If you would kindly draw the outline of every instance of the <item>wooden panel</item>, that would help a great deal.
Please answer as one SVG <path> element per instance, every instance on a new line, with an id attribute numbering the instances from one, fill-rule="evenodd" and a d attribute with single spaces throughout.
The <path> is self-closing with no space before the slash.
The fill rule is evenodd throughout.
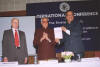
<path id="1" fill-rule="evenodd" d="M 100 51 L 95 51 L 95 57 L 100 57 Z"/>
<path id="2" fill-rule="evenodd" d="M 28 63 L 30 64 L 34 64 L 34 57 L 33 56 L 29 56 L 29 57 L 28 61 L 29 59 Z"/>
<path id="3" fill-rule="evenodd" d="M 95 57 L 95 51 L 88 51 L 84 53 L 84 57 L 86 58 L 91 57 Z"/>
<path id="4" fill-rule="evenodd" d="M 4 17 L 5 16 L 26 16 L 26 11 L 24 10 L 22 11 L 12 11 L 4 12 L 0 12 L 0 16 Z"/>
<path id="5" fill-rule="evenodd" d="M 91 57 L 95 57 L 96 52 L 94 51 L 88 51 L 84 53 L 84 57 L 86 58 Z M 58 59 L 61 58 L 61 53 L 57 53 L 56 56 Z M 100 53 L 100 52 L 99 51 L 99 53 Z M 98 54 L 98 53 L 97 52 L 97 54 Z"/>
<path id="6" fill-rule="evenodd" d="M 56 57 L 60 62 L 62 60 L 61 55 L 61 53 L 56 53 Z"/>

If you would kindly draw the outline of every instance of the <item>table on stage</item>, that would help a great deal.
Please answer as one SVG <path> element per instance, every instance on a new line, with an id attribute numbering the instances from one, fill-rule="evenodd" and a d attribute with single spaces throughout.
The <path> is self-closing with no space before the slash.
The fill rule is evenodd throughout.
<path id="1" fill-rule="evenodd" d="M 28 64 L 22 65 L 18 65 L 14 64 L 16 65 L 12 64 L 0 64 L 0 67 L 100 67 L 100 58 L 99 57 L 97 58 L 83 58 L 81 62 L 71 61 L 73 62 L 60 63 L 47 63 L 43 64 L 45 63 L 39 64 Z"/>

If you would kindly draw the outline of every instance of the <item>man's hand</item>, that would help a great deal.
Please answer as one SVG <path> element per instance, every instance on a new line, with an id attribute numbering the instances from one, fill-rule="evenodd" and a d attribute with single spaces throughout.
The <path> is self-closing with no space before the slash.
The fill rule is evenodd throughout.
<path id="1" fill-rule="evenodd" d="M 3 62 L 8 62 L 8 58 L 6 57 L 4 57 L 3 60 Z"/>
<path id="2" fill-rule="evenodd" d="M 43 33 L 43 35 L 41 39 L 40 38 L 41 43 L 44 39 L 46 39 L 45 33 Z"/>
<path id="3" fill-rule="evenodd" d="M 49 38 L 48 39 L 48 34 L 44 32 L 45 39 L 48 40 Z"/>
<path id="4" fill-rule="evenodd" d="M 50 42 L 52 41 L 48 38 L 48 34 L 44 32 L 43 31 L 43 36 L 40 40 L 41 42 L 45 39 L 49 41 Z"/>
<path id="5" fill-rule="evenodd" d="M 60 39 L 55 39 L 56 44 L 57 43 L 60 43 Z"/>
<path id="6" fill-rule="evenodd" d="M 67 29 L 65 29 L 67 28 L 63 26 L 61 27 L 62 31 L 66 32 Z"/>
<path id="7" fill-rule="evenodd" d="M 26 64 L 27 64 L 27 60 L 28 60 L 26 56 L 24 62 Z"/>
<path id="8" fill-rule="evenodd" d="M 47 33 L 44 33 L 45 37 L 46 40 L 50 42 L 52 41 L 50 40 Z"/>

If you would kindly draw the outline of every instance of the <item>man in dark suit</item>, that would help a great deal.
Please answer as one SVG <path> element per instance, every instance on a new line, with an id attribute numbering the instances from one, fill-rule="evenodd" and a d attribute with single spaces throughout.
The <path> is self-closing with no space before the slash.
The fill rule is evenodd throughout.
<path id="1" fill-rule="evenodd" d="M 67 11 L 66 14 L 66 24 L 65 25 L 61 27 L 63 32 L 63 39 L 59 41 L 59 38 L 58 41 L 56 38 L 56 42 L 57 41 L 61 44 L 64 44 L 64 50 L 66 51 L 70 51 L 74 53 L 74 58 L 72 59 L 76 60 L 80 57 L 83 57 L 84 49 L 84 47 L 81 39 L 82 29 L 80 24 L 79 21 L 75 21 L 74 16 L 74 12 L 72 11 Z"/>
<path id="2" fill-rule="evenodd" d="M 9 30 L 5 30 L 3 35 L 2 46 L 2 51 L 3 61 L 5 62 L 9 62 L 18 61 L 19 64 L 24 64 L 25 63 L 26 65 L 27 61 L 27 56 L 28 58 L 27 49 L 26 42 L 25 33 L 22 31 L 18 30 L 19 24 L 19 19 L 15 18 L 14 17 L 11 21 L 11 25 L 12 23 L 11 27 L 13 27 Z"/>

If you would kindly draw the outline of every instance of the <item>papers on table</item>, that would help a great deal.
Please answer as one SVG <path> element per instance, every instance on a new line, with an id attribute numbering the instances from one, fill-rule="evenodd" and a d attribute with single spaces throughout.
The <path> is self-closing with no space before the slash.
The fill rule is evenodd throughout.
<path id="1" fill-rule="evenodd" d="M 58 62 L 58 60 L 43 60 L 39 61 L 39 64 L 57 64 Z"/>
<path id="2" fill-rule="evenodd" d="M 0 65 L 18 65 L 18 62 L 0 62 Z"/>
<path id="3" fill-rule="evenodd" d="M 62 39 L 63 37 L 62 31 L 61 27 L 55 27 L 54 30 L 55 39 Z"/>
<path id="4" fill-rule="evenodd" d="M 82 61 L 91 61 L 89 62 L 94 61 L 100 61 L 100 57 L 94 57 L 90 58 L 82 58 Z"/>

